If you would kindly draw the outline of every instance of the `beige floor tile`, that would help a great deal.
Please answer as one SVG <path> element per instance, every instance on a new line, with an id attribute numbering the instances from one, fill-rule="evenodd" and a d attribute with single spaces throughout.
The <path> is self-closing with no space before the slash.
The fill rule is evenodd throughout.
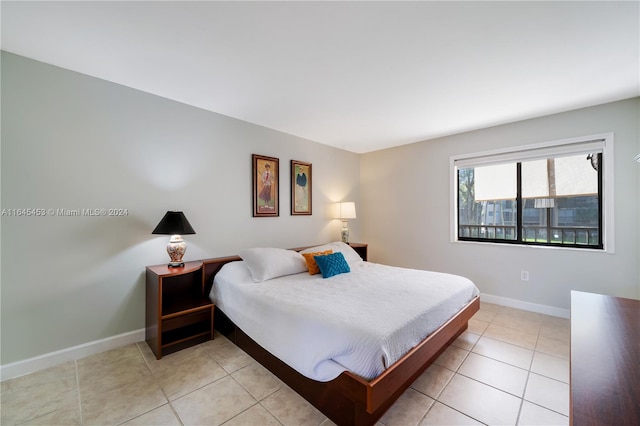
<path id="1" fill-rule="evenodd" d="M 481 336 L 479 334 L 475 334 L 468 331 L 464 331 L 458 338 L 452 342 L 452 345 L 468 351 L 470 351 Z"/>
<path id="2" fill-rule="evenodd" d="M 169 404 L 164 405 L 144 414 L 125 423 L 121 426 L 182 426 L 180 421 Z"/>
<path id="3" fill-rule="evenodd" d="M 221 424 L 237 415 L 258 402 L 247 392 L 230 376 L 226 376 L 219 380 L 182 397 L 172 402 L 172 405 L 183 423 L 186 425 L 208 425 L 212 426 Z"/>
<path id="4" fill-rule="evenodd" d="M 466 415 L 483 423 L 501 425 L 515 425 L 518 415 L 521 403 L 521 399 L 509 394 L 461 375 L 456 374 L 445 388 L 437 400 L 442 403 Z"/>
<path id="5" fill-rule="evenodd" d="M 149 364 L 149 368 L 153 370 L 153 366 L 151 365 L 156 360 L 155 356 L 146 341 L 142 341 L 137 343 L 138 348 L 142 355 L 145 360 Z"/>
<path id="6" fill-rule="evenodd" d="M 170 370 L 186 363 L 190 359 L 196 356 L 204 354 L 204 355 L 209 356 L 207 352 L 200 346 L 196 345 L 164 356 L 158 360 L 149 348 L 142 350 L 143 356 L 147 364 L 152 372 L 155 373 L 159 371 L 163 371 Z"/>
<path id="7" fill-rule="evenodd" d="M 488 310 L 498 312 L 505 308 L 504 307 L 500 305 L 483 301 L 481 301 L 481 310 Z"/>
<path id="8" fill-rule="evenodd" d="M 503 307 L 498 313 L 504 316 L 509 316 L 511 317 L 533 322 L 541 323 L 549 316 L 539 313 L 530 311 L 522 310 L 516 308 L 508 307 Z"/>
<path id="9" fill-rule="evenodd" d="M 44 415 L 22 423 L 19 425 L 32 426 L 66 426 L 81 425 L 80 405 L 78 401 L 69 404 L 66 406 Z M 6 426 L 4 422 L 1 424 Z"/>
<path id="10" fill-rule="evenodd" d="M 449 346 L 433 363 L 448 369 L 452 371 L 456 371 L 469 353 L 469 351 L 459 348 L 455 346 Z"/>
<path id="11" fill-rule="evenodd" d="M 559 340 L 551 338 L 544 336 L 540 336 L 537 343 L 536 347 L 536 351 L 544 353 L 550 355 L 566 359 L 570 359 L 570 342 L 565 340 Z"/>
<path id="12" fill-rule="evenodd" d="M 552 339 L 562 341 L 567 343 L 570 342 L 570 323 L 566 320 L 559 320 L 566 321 L 566 323 L 556 322 L 546 322 L 542 324 L 540 331 L 540 337 Z"/>
<path id="13" fill-rule="evenodd" d="M 202 344 L 201 345 L 209 355 L 229 373 L 232 373 L 254 362 L 253 358 L 252 358 L 230 341 L 223 336 L 220 337 Z"/>
<path id="14" fill-rule="evenodd" d="M 0 424 L 5 425 L 20 423 L 34 419 L 61 409 L 67 409 L 70 404 L 79 403 L 75 362 L 68 362 L 61 365 L 2 382 L 0 388 L 1 407 Z"/>
<path id="15" fill-rule="evenodd" d="M 276 419 L 286 426 L 313 425 L 320 425 L 326 418 L 323 414 L 291 389 L 287 387 L 283 387 L 275 393 L 264 399 L 261 403 Z"/>
<path id="16" fill-rule="evenodd" d="M 523 396 L 528 375 L 528 371 L 502 362 L 473 353 L 471 353 L 458 370 L 458 373 L 496 388 L 521 398 Z"/>
<path id="17" fill-rule="evenodd" d="M 278 378 L 257 362 L 253 362 L 253 363 L 231 374 L 235 380 L 247 390 L 252 396 L 258 400 L 262 400 L 275 392 L 284 386 L 284 385 Z"/>
<path id="18" fill-rule="evenodd" d="M 488 310 L 481 306 L 481 308 L 472 318 L 472 320 L 490 323 L 497 314 L 497 311 L 492 310 Z"/>
<path id="19" fill-rule="evenodd" d="M 482 335 L 486 329 L 487 329 L 491 322 L 478 320 L 474 318 L 471 318 L 468 323 L 468 327 L 467 331 L 477 335 Z"/>
<path id="20" fill-rule="evenodd" d="M 530 350 L 503 342 L 482 336 L 473 348 L 472 352 L 524 369 L 529 369 L 531 364 L 534 352 Z"/>
<path id="21" fill-rule="evenodd" d="M 524 399 L 528 401 L 567 416 L 569 415 L 569 410 L 570 390 L 568 384 L 532 373 L 531 373 L 528 380 Z"/>
<path id="22" fill-rule="evenodd" d="M 543 325 L 545 325 L 554 328 L 552 327 L 559 328 L 565 328 L 569 329 L 570 327 L 570 319 L 568 318 L 564 318 L 553 316 L 545 315 L 543 321 Z"/>
<path id="23" fill-rule="evenodd" d="M 383 416 L 379 421 L 386 426 L 409 426 L 418 425 L 434 402 L 432 398 L 426 396 L 421 393 L 409 388 L 398 399 L 394 404 Z"/>
<path id="24" fill-rule="evenodd" d="M 87 398 L 82 398 L 82 416 L 84 424 L 95 425 L 104 425 L 119 424 L 137 417 L 167 403 L 168 402 L 152 375 L 139 380 L 99 394 L 94 394 Z"/>
<path id="25" fill-rule="evenodd" d="M 125 357 L 121 359 L 112 356 L 106 357 L 91 357 L 82 359 L 77 362 L 78 378 L 81 399 L 87 399 L 105 392 L 130 384 L 135 383 L 146 378 L 151 377 L 151 372 L 139 352 L 136 357 Z"/>
<path id="26" fill-rule="evenodd" d="M 570 363 L 568 359 L 560 358 L 545 354 L 537 351 L 534 355 L 531 371 L 540 375 L 569 384 L 570 376 Z"/>
<path id="27" fill-rule="evenodd" d="M 198 347 L 198 350 L 191 351 L 188 357 L 183 358 L 181 363 L 172 362 L 168 364 L 157 367 L 154 375 L 165 394 L 168 399 L 172 401 L 186 394 L 218 380 L 227 375 L 227 372 L 202 349 Z"/>
<path id="28" fill-rule="evenodd" d="M 544 408 L 526 401 L 524 400 L 518 422 L 518 426 L 569 426 L 569 418 L 560 414 Z"/>
<path id="29" fill-rule="evenodd" d="M 432 364 L 417 378 L 411 386 L 414 389 L 432 398 L 436 399 L 453 376 L 454 372 L 436 364 Z"/>
<path id="30" fill-rule="evenodd" d="M 531 350 L 535 349 L 538 336 L 538 330 L 534 331 L 512 328 L 492 322 L 484 333 L 483 336 L 526 348 Z"/>
<path id="31" fill-rule="evenodd" d="M 537 317 L 533 317 L 529 315 L 524 316 L 511 313 L 498 313 L 491 323 L 493 325 L 498 325 L 516 330 L 537 336 L 542 325 L 542 320 Z"/>
<path id="32" fill-rule="evenodd" d="M 110 350 L 86 357 L 78 361 L 84 364 L 97 365 L 101 365 L 106 363 L 119 362 L 125 359 L 132 358 L 138 358 L 142 355 L 136 343 Z"/>
<path id="33" fill-rule="evenodd" d="M 482 425 L 482 423 L 478 422 L 471 418 L 449 407 L 438 402 L 436 402 L 426 415 L 424 419 L 420 424 L 420 426 L 441 426 L 445 425 L 450 426 L 469 426 Z"/>
<path id="34" fill-rule="evenodd" d="M 255 405 L 246 410 L 224 423 L 224 426 L 281 426 L 281 423 L 276 419 L 260 404 L 255 404 Z"/>

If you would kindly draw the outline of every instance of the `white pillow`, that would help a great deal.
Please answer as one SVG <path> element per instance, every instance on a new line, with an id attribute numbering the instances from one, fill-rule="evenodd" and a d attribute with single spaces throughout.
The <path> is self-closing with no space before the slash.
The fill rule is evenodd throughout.
<path id="1" fill-rule="evenodd" d="M 343 254 L 347 263 L 351 264 L 352 262 L 361 261 L 363 260 L 357 252 L 351 247 L 349 245 L 342 242 L 337 241 L 331 243 L 302 250 L 300 253 L 318 252 L 320 251 L 333 250 L 333 253 L 340 252 Z"/>
<path id="2" fill-rule="evenodd" d="M 246 265 L 251 273 L 252 277 L 255 282 L 260 282 L 281 276 L 294 274 L 308 271 L 307 265 L 303 256 L 299 253 L 294 251 L 277 248 L 253 248 L 249 249 L 244 249 L 239 252 L 239 256 L 244 260 Z"/>

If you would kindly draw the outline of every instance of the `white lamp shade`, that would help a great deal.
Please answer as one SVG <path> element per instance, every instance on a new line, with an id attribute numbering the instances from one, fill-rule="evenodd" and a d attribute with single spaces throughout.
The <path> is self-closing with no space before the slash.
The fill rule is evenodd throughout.
<path id="1" fill-rule="evenodd" d="M 336 217 L 342 220 L 345 219 L 355 219 L 356 215 L 355 202 L 342 202 L 336 204 Z"/>

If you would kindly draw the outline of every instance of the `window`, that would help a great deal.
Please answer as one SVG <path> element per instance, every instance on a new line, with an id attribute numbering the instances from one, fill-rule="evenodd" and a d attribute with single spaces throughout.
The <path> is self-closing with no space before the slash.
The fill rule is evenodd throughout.
<path id="1" fill-rule="evenodd" d="M 467 241 L 598 249 L 605 249 L 605 216 L 605 202 L 606 189 L 603 184 L 607 166 L 612 163 L 607 158 L 607 140 L 612 146 L 612 136 L 597 139 L 585 138 L 524 147 L 516 151 L 503 151 L 452 158 L 454 190 L 454 240 Z"/>

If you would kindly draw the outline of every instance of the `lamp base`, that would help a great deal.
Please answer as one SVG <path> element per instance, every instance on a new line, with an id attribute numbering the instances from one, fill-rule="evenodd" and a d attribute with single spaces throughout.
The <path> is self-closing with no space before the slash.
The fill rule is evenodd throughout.
<path id="1" fill-rule="evenodd" d="M 343 227 L 341 231 L 341 241 L 348 244 L 349 236 L 349 230 L 347 227 Z"/>
<path id="2" fill-rule="evenodd" d="M 170 267 L 179 267 L 184 266 L 183 257 L 186 251 L 187 244 L 183 240 L 180 235 L 172 235 L 168 244 L 167 245 L 167 252 L 170 256 L 171 260 L 168 265 Z"/>

